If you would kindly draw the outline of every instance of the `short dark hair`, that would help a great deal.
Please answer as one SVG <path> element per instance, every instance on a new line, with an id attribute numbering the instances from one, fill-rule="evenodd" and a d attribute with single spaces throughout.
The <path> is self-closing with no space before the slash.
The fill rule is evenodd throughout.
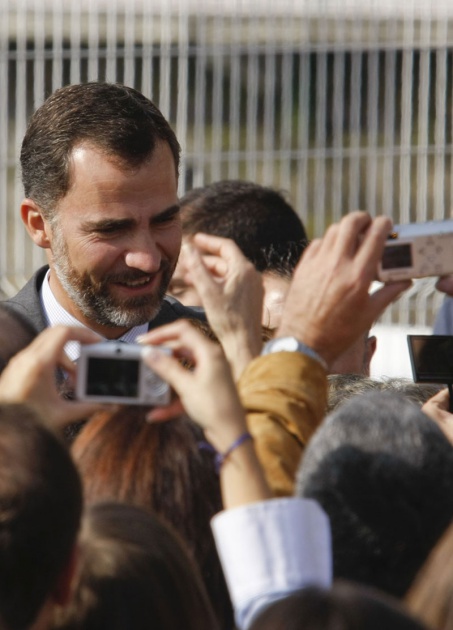
<path id="1" fill-rule="evenodd" d="M 351 398 L 357 395 L 372 391 L 386 391 L 399 393 L 409 400 L 421 407 L 430 398 L 440 391 L 441 386 L 429 383 L 414 383 L 411 379 L 400 377 L 385 377 L 381 379 L 376 379 L 360 374 L 333 374 L 328 376 L 328 401 L 327 412 L 330 413 Z"/>
<path id="2" fill-rule="evenodd" d="M 361 630 L 381 630 L 386 627 L 395 630 L 423 630 L 424 626 L 409 615 L 398 601 L 377 591 L 343 581 L 337 581 L 329 591 L 315 586 L 305 588 L 273 603 L 262 612 L 251 624 L 250 630 L 274 630 L 281 627 L 287 630 Z"/>
<path id="3" fill-rule="evenodd" d="M 417 406 L 400 395 L 387 392 L 370 392 L 352 398 L 330 415 L 315 433 L 304 454 L 298 474 L 297 494 L 317 500 L 331 519 L 334 575 L 374 586 L 399 597 L 404 594 L 432 548 L 453 518 L 453 448 L 437 425 L 428 418 Z"/>
<path id="4" fill-rule="evenodd" d="M 0 404 L 0 616 L 7 630 L 22 630 L 32 624 L 70 559 L 79 527 L 82 508 L 82 494 L 80 478 L 67 450 L 61 441 L 43 425 L 36 413 L 24 405 L 12 404 Z"/>
<path id="5" fill-rule="evenodd" d="M 179 538 L 154 515 L 142 508 L 125 504 L 111 502 L 90 506 L 85 513 L 80 539 L 80 564 L 72 600 L 69 606 L 61 610 L 54 628 L 69 630 L 98 630 L 103 627 L 111 630 L 161 628 L 184 628 L 188 630 L 214 630 L 217 626 L 209 601 L 195 566 L 187 554 Z"/>
<path id="6" fill-rule="evenodd" d="M 179 167 L 180 146 L 172 129 L 158 108 L 147 98 L 135 89 L 122 85 L 98 82 L 91 82 L 62 87 L 54 92 L 37 110 L 31 118 L 22 144 L 21 155 L 22 179 L 26 196 L 33 199 L 40 207 L 47 218 L 51 218 L 54 206 L 68 191 L 70 184 L 70 156 L 74 147 L 83 142 L 90 143 L 110 157 L 115 158 L 128 167 L 135 168 L 147 161 L 153 154 L 157 141 L 167 142 L 173 154 L 176 172 Z"/>
<path id="7" fill-rule="evenodd" d="M 190 235 L 201 232 L 231 239 L 235 242 L 249 261 L 261 272 L 273 272 L 279 275 L 291 276 L 308 242 L 304 226 L 300 218 L 282 194 L 276 190 L 251 182 L 239 180 L 223 180 L 188 192 L 180 199 L 183 234 Z"/>

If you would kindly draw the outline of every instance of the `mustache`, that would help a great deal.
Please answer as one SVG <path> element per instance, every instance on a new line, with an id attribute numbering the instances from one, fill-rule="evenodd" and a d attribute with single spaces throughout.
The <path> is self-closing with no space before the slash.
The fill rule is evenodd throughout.
<path id="1" fill-rule="evenodd" d="M 139 280 L 152 278 L 156 275 L 161 272 L 165 273 L 170 267 L 169 263 L 166 261 L 162 261 L 160 267 L 155 271 L 147 273 L 140 270 L 129 270 L 122 272 L 109 274 L 103 278 L 102 283 L 125 283 L 137 281 Z"/>

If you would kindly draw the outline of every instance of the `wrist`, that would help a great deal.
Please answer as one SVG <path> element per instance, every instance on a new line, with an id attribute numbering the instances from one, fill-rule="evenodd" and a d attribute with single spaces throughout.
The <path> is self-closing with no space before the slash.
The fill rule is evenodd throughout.
<path id="1" fill-rule="evenodd" d="M 289 352 L 298 352 L 307 356 L 315 360 L 327 371 L 328 367 L 327 363 L 324 358 L 313 348 L 296 337 L 294 336 L 278 336 L 264 344 L 261 354 L 264 355 L 276 352 L 286 351 Z"/>

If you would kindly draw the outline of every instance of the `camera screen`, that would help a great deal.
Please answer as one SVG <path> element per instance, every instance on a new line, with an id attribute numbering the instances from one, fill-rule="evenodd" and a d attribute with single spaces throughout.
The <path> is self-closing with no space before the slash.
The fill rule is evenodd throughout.
<path id="1" fill-rule="evenodd" d="M 415 335 L 408 335 L 408 339 L 414 378 L 415 382 L 422 382 L 453 383 L 453 336 L 445 336 L 435 335 L 431 336 Z"/>
<path id="2" fill-rule="evenodd" d="M 139 381 L 139 361 L 136 359 L 99 358 L 91 357 L 88 362 L 86 394 L 92 396 L 120 397 L 129 398 L 136 398 L 139 393 L 138 389 Z"/>
<path id="3" fill-rule="evenodd" d="M 411 244 L 407 243 L 406 244 L 386 246 L 383 253 L 381 264 L 383 269 L 390 269 L 409 268 L 413 266 L 412 259 L 412 249 Z"/>

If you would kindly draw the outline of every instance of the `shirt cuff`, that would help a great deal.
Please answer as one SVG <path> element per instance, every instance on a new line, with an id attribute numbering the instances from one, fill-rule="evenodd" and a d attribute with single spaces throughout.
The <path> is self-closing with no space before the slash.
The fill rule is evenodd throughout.
<path id="1" fill-rule="evenodd" d="M 332 579 L 332 562 L 330 528 L 327 516 L 314 500 L 291 497 L 249 504 L 221 512 L 212 519 L 211 525 L 235 612 L 236 622 L 240 629 L 247 628 L 256 614 L 272 602 L 308 585 L 330 586 Z"/>

